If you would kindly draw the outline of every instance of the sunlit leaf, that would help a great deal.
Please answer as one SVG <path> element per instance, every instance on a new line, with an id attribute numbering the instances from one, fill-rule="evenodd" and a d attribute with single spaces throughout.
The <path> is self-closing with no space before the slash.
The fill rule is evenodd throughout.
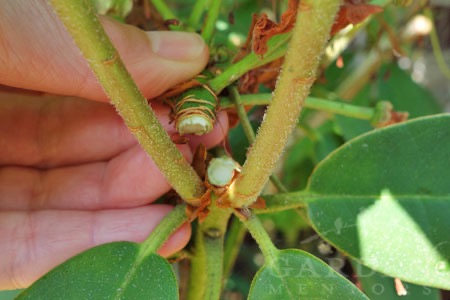
<path id="1" fill-rule="evenodd" d="M 350 142 L 333 153 L 320 164 L 309 180 L 308 191 L 313 199 L 308 202 L 308 212 L 313 225 L 321 236 L 340 249 L 374 270 L 418 284 L 450 289 L 450 219 L 448 215 L 450 208 L 450 115 L 439 115 L 431 117 L 419 118 L 408 122 L 372 132 Z"/>

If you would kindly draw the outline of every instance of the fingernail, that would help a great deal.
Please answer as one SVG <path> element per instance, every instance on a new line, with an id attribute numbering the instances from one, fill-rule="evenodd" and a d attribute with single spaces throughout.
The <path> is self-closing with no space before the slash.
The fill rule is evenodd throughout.
<path id="1" fill-rule="evenodd" d="M 157 54 L 165 58 L 173 60 L 188 61 L 200 58 L 203 53 L 206 46 L 203 40 L 199 35 L 194 33 L 178 32 L 161 31 L 159 32 L 146 32 L 151 42 L 153 51 Z"/>

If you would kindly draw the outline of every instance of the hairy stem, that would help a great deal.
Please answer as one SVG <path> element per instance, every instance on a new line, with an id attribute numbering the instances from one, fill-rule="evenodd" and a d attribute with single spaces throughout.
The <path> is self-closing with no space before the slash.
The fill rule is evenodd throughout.
<path id="1" fill-rule="evenodd" d="M 252 213 L 249 218 L 243 218 L 240 214 L 236 214 L 244 224 L 250 233 L 257 243 L 263 254 L 266 260 L 266 264 L 270 264 L 276 260 L 276 254 L 279 250 L 275 246 L 258 218 Z"/>
<path id="2" fill-rule="evenodd" d="M 195 241 L 194 252 L 191 262 L 191 270 L 189 282 L 188 296 L 187 299 L 192 300 L 218 300 L 220 297 L 223 279 L 223 251 L 224 237 L 229 217 L 231 216 L 231 209 L 223 209 L 216 206 L 214 197 L 213 195 L 211 204 L 209 207 L 209 213 L 203 222 L 198 225 Z"/>
<path id="3" fill-rule="evenodd" d="M 250 145 L 254 143 L 256 135 L 255 134 L 247 115 L 247 113 L 243 105 L 241 100 L 241 96 L 235 86 L 230 86 L 229 91 L 232 102 L 234 102 L 235 107 L 242 126 L 245 134 Z M 270 179 L 276 188 L 281 192 L 288 192 L 287 188 L 283 185 L 281 181 L 275 174 L 271 174 Z"/>
<path id="4" fill-rule="evenodd" d="M 151 157 L 166 178 L 176 191 L 185 201 L 197 204 L 196 199 L 203 195 L 204 191 L 203 183 L 196 173 L 173 143 L 168 135 L 161 125 L 126 69 L 116 50 L 101 26 L 90 1 L 51 0 L 52 5 L 92 69 L 104 90 L 130 130 L 145 150 Z"/>
<path id="5" fill-rule="evenodd" d="M 290 44 L 274 94 L 272 102 L 268 109 L 255 142 L 250 150 L 241 172 L 228 195 L 228 199 L 233 207 L 242 207 L 247 206 L 254 202 L 262 190 L 274 168 L 287 142 L 288 137 L 295 126 L 304 101 L 316 76 L 316 71 L 325 48 L 334 19 L 341 2 L 337 0 L 311 0 L 307 1 L 301 1 L 295 26 Z"/>

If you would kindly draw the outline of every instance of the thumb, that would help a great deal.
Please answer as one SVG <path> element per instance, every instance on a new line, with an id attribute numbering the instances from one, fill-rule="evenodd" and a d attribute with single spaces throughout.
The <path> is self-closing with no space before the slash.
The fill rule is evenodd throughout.
<path id="1" fill-rule="evenodd" d="M 44 0 L 34 1 L 5 0 L 0 2 L 0 72 L 0 84 L 22 88 L 91 99 L 106 102 L 107 98 L 86 62 L 50 6 Z M 148 98 L 154 97 L 176 84 L 191 78 L 200 72 L 206 64 L 208 57 L 208 50 L 202 39 L 197 35 L 192 33 L 172 32 L 145 32 L 135 27 L 119 23 L 106 17 L 100 17 L 103 27 L 118 51 L 128 70 L 144 95 Z"/>

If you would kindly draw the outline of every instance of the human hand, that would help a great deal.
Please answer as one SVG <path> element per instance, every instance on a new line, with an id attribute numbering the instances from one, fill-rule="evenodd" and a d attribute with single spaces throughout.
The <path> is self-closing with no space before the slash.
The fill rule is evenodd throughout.
<path id="1" fill-rule="evenodd" d="M 0 289 L 26 288 L 43 274 L 72 256 L 94 246 L 108 242 L 124 240 L 142 242 L 170 209 L 167 205 L 147 205 L 171 189 L 152 161 L 137 143 L 111 105 L 69 36 L 44 1 L 7 0 L 0 3 L 0 83 L 7 86 L 64 95 L 60 96 L 30 93 L 3 87 L 0 94 Z M 138 29 L 103 18 L 102 23 L 125 63 L 144 95 L 149 98 L 155 97 L 168 88 L 192 77 L 202 70 L 208 59 L 208 49 L 196 35 L 181 33 L 145 33 Z M 189 144 L 177 146 L 189 161 L 192 157 L 192 151 L 200 142 L 210 147 L 220 143 L 227 130 L 226 115 L 220 114 L 218 124 L 213 132 L 203 137 L 190 137 Z M 186 224 L 170 238 L 160 251 L 161 255 L 168 255 L 181 249 L 189 241 L 190 227 Z M 176 132 L 169 123 L 168 108 L 158 103 L 150 103 L 169 135 Z"/>

